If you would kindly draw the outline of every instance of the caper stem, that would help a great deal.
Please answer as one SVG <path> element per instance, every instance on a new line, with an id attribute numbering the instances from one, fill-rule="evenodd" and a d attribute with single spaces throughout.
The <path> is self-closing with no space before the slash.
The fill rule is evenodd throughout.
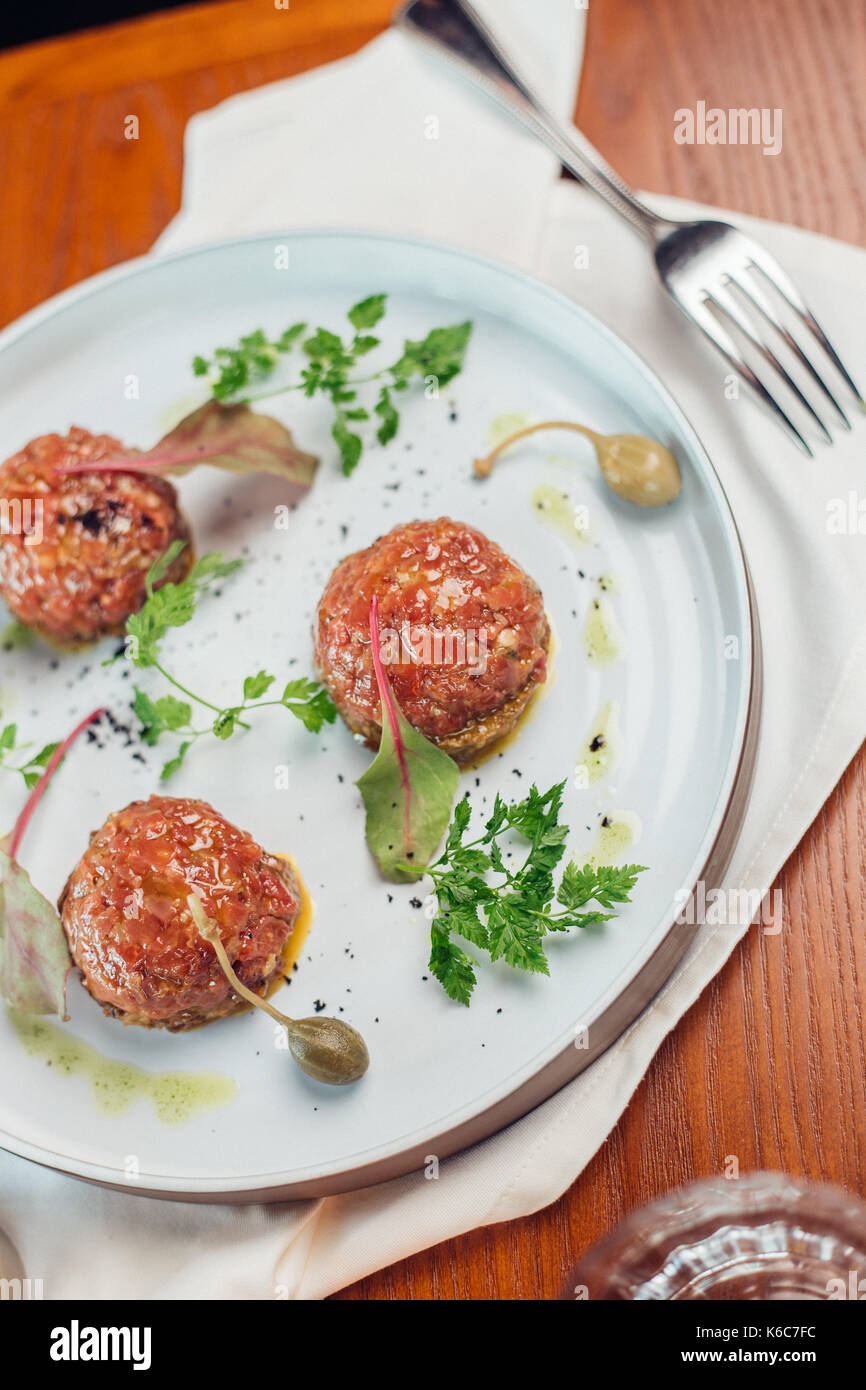
<path id="1" fill-rule="evenodd" d="M 249 1003 L 270 1015 L 274 1020 L 288 1028 L 293 1028 L 295 1020 L 283 1014 L 268 1002 L 244 985 L 235 972 L 230 962 L 215 922 L 208 917 L 197 894 L 191 893 L 186 900 L 199 934 L 212 945 L 220 965 L 236 992 Z"/>
<path id="2" fill-rule="evenodd" d="M 570 421 L 555 420 L 537 423 L 520 429 L 503 439 L 486 457 L 474 460 L 474 471 L 478 477 L 485 477 L 489 475 L 498 456 L 517 441 L 542 430 L 553 429 L 568 430 L 582 434 L 593 442 L 597 450 L 604 437 L 593 430 Z"/>

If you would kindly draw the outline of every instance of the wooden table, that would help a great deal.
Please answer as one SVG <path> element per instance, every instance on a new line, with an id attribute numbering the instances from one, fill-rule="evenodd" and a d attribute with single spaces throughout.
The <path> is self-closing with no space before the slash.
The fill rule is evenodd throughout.
<path id="1" fill-rule="evenodd" d="M 778 938 L 751 931 L 724 969 L 662 1046 L 624 1116 L 600 1152 L 561 1201 L 535 1216 L 454 1239 L 342 1291 L 340 1298 L 541 1298 L 555 1296 L 579 1253 L 639 1204 L 700 1174 L 720 1172 L 727 1155 L 736 1155 L 743 1171 L 765 1166 L 834 1181 L 866 1195 L 866 1043 L 864 1037 L 866 878 L 858 849 L 866 834 L 866 759 L 861 752 L 779 878 L 786 926 Z M 355 51 L 386 25 L 390 0 L 291 0 L 290 10 L 276 10 L 272 0 L 231 0 L 189 8 L 0 54 L 0 266 L 0 322 L 6 322 L 70 283 L 147 250 L 180 203 L 183 128 L 190 115 L 233 94 Z M 592 0 L 577 121 L 631 183 L 793 223 L 855 242 L 866 240 L 866 106 L 866 9 L 857 0 Z M 760 149 L 678 145 L 672 140 L 673 111 L 701 100 L 725 107 L 782 107 L 784 143 L 778 158 L 763 157 Z M 125 141 L 122 122 L 129 113 L 140 117 L 140 140 Z"/>

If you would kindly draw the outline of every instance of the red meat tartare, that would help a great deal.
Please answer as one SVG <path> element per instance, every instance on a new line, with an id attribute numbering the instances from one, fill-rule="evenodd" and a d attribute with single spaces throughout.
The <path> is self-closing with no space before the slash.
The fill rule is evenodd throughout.
<path id="1" fill-rule="evenodd" d="M 298 882 L 288 863 L 264 852 L 250 835 L 237 829 L 202 800 L 153 796 L 110 815 L 71 874 L 58 901 L 61 918 L 73 958 L 91 995 L 107 1013 L 127 1023 L 178 1031 L 192 1028 L 249 1007 L 233 991 L 210 946 L 196 931 L 186 898 L 197 893 L 208 916 L 216 922 L 231 965 L 244 985 L 263 996 L 281 973 L 285 950 L 302 905 Z"/>
<path id="2" fill-rule="evenodd" d="M 381 649 L 391 687 L 411 725 L 461 763 L 469 761 L 510 731 L 545 676 L 550 634 L 540 588 L 501 548 L 473 527 L 445 518 L 402 525 L 337 565 L 319 604 L 314 632 L 316 666 L 347 726 L 375 748 L 381 736 L 380 702 L 370 647 L 369 612 L 372 595 L 378 595 Z"/>
<path id="3" fill-rule="evenodd" d="M 115 472 L 69 473 L 58 471 L 62 465 L 119 456 L 135 457 L 139 451 L 126 449 L 115 438 L 73 427 L 65 437 L 54 434 L 38 437 L 0 466 L 0 504 L 5 523 L 0 528 L 0 593 L 17 620 L 58 644 L 72 647 L 122 632 L 127 618 L 141 607 L 145 597 L 145 575 L 152 564 L 178 539 L 189 540 L 188 526 L 179 509 L 176 491 L 170 481 L 152 474 Z M 190 567 L 190 548 L 187 544 L 162 581 L 182 579 Z"/>

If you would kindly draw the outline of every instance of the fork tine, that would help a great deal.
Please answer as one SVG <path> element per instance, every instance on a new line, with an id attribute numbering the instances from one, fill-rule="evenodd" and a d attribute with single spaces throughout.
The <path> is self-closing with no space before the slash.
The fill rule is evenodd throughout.
<path id="1" fill-rule="evenodd" d="M 755 243 L 750 243 L 749 252 L 752 263 L 783 297 L 816 339 L 849 386 L 862 408 L 866 410 L 866 401 L 818 322 L 793 284 L 774 258 Z"/>
<path id="2" fill-rule="evenodd" d="M 734 341 L 714 316 L 706 309 L 706 301 L 696 304 L 687 304 L 680 299 L 680 307 L 713 343 L 725 359 L 743 378 L 775 416 L 806 455 L 814 458 L 813 450 L 790 418 L 741 355 Z"/>
<path id="3" fill-rule="evenodd" d="M 816 423 L 828 443 L 832 443 L 832 436 L 819 415 L 768 344 L 755 331 L 746 315 L 729 291 L 718 285 L 715 291 L 709 293 L 709 299 L 738 329 L 761 355 L 771 368 L 779 374 L 803 407 Z"/>
<path id="4" fill-rule="evenodd" d="M 846 429 L 851 430 L 851 423 L 843 408 L 811 360 L 785 324 L 781 322 L 763 291 L 753 282 L 746 283 L 745 277 L 740 279 L 732 277 L 731 281 L 745 298 L 749 300 L 773 330 L 779 334 L 789 349 L 798 359 L 808 372 L 834 408 Z"/>

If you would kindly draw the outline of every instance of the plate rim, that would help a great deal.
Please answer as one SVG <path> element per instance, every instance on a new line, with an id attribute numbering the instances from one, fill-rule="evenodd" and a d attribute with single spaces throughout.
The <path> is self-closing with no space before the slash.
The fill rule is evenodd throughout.
<path id="1" fill-rule="evenodd" d="M 625 986 L 620 972 L 583 1026 L 600 1034 L 598 1043 L 587 1049 L 575 1049 L 572 1037 L 555 1039 L 521 1070 L 530 1074 L 515 1082 L 516 1073 L 487 1093 L 479 1110 L 435 1134 L 431 1132 L 440 1121 L 381 1147 L 354 1155 L 350 1167 L 343 1161 L 248 1176 L 209 1178 L 148 1173 L 134 1184 L 119 1180 L 122 1171 L 107 1165 L 73 1158 L 0 1130 L 0 1148 L 41 1165 L 100 1186 L 166 1200 L 248 1202 L 317 1196 L 360 1189 L 414 1171 L 435 1143 L 438 1158 L 448 1157 L 501 1130 L 542 1103 L 597 1060 L 648 1007 L 686 951 L 699 928 L 675 930 L 676 922 L 658 930 L 643 946 L 644 959 Z M 424 254 L 444 255 L 476 264 L 549 298 L 610 344 L 647 381 L 701 467 L 703 480 L 709 487 L 724 532 L 748 651 L 741 654 L 737 718 L 720 790 L 698 850 L 690 888 L 704 877 L 715 887 L 731 859 L 748 803 L 756 760 L 762 689 L 761 638 L 755 595 L 742 542 L 727 494 L 705 445 L 675 397 L 640 354 L 600 318 L 540 278 L 496 258 L 445 241 L 365 229 L 314 227 L 265 231 L 191 246 L 167 254 L 149 252 L 105 269 L 51 296 L 0 330 L 0 355 L 35 328 L 116 282 L 132 279 L 164 265 L 273 241 L 332 240 L 394 244 Z"/>

